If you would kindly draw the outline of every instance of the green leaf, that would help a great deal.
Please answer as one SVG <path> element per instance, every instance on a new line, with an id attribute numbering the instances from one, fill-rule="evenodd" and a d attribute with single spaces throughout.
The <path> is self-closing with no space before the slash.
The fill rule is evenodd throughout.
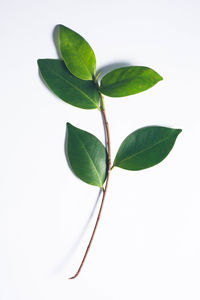
<path id="1" fill-rule="evenodd" d="M 59 45 L 61 54 L 66 65 L 70 72 L 77 77 L 84 80 L 92 80 L 96 71 L 96 60 L 95 55 L 92 49 L 85 39 L 74 31 L 62 25 L 59 25 Z"/>
<path id="2" fill-rule="evenodd" d="M 139 93 L 148 89 L 155 85 L 158 82 L 163 79 L 160 75 L 153 70 L 147 67 L 137 66 L 131 66 L 129 67 L 123 67 L 112 71 L 104 76 L 101 81 L 100 91 L 104 94 L 113 97 L 122 97 L 131 95 Z"/>
<path id="3" fill-rule="evenodd" d="M 100 97 L 99 93 L 93 81 L 84 81 L 77 78 L 70 73 L 62 60 L 52 59 L 39 59 L 38 64 L 41 74 L 44 80 L 50 89 L 60 98 L 66 102 L 74 106 L 85 109 L 91 109 L 98 108 L 99 110 Z"/>
<path id="4" fill-rule="evenodd" d="M 67 149 L 69 161 L 74 172 L 80 179 L 89 184 L 97 186 L 102 187 L 107 176 L 107 152 L 103 144 L 93 135 L 88 132 L 84 131 L 73 126 L 69 123 L 67 123 L 68 131 L 68 138 Z"/>
<path id="5" fill-rule="evenodd" d="M 137 130 L 130 134 L 121 144 L 115 159 L 114 165 L 124 169 L 131 170 L 140 170 L 148 168 L 153 166 L 161 162 L 169 153 L 173 147 L 176 139 L 179 134 L 182 130 L 180 129 L 175 129 L 158 126 L 149 126 Z"/>

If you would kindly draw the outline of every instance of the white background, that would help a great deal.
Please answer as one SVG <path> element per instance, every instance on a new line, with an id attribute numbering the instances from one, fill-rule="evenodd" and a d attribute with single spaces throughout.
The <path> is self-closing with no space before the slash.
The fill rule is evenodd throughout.
<path id="1" fill-rule="evenodd" d="M 1 65 L 1 100 L 0 121 L 1 135 L 0 178 L 1 182 L 0 201 L 0 300 L 62 300 L 66 299 L 125 300 L 195 300 L 200 299 L 200 203 L 199 180 L 200 152 L 199 134 L 200 96 L 200 4 L 199 0 L 155 0 L 91 1 L 72 0 L 14 1 L 2 0 L 0 13 Z M 64 144 L 67 122 L 92 133 L 104 140 L 101 116 L 97 110 L 87 111 L 73 107 L 61 101 L 48 90 L 40 80 L 36 60 L 40 58 L 58 58 L 53 37 L 53 30 L 56 24 L 62 24 L 73 29 L 85 37 L 95 51 L 98 70 L 104 66 L 141 65 L 153 68 L 164 77 L 163 81 L 144 93 L 120 99 L 106 98 L 107 115 L 110 124 L 113 158 L 123 139 L 135 129 L 148 125 L 160 125 L 183 129 L 170 155 L 160 164 L 144 171 L 132 172 L 117 168 L 113 170 L 101 221 L 86 263 L 79 277 L 75 280 L 67 280 L 78 268 L 92 230 L 99 205 L 98 200 L 93 217 L 91 214 L 97 200 L 98 189 L 82 182 L 73 175 L 67 164 L 64 151 Z"/>

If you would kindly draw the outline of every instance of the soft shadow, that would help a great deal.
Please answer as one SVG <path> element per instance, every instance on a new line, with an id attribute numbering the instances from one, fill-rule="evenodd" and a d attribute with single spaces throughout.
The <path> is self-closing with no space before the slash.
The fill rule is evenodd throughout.
<path id="1" fill-rule="evenodd" d="M 76 250 L 80 243 L 85 233 L 86 232 L 91 221 L 97 206 L 99 200 L 102 192 L 102 189 L 100 189 L 97 198 L 90 214 L 83 228 L 78 236 L 75 241 L 71 248 L 70 248 L 68 252 L 58 265 L 54 268 L 53 273 L 57 273 L 61 271 L 65 266 L 68 261 L 69 261 L 73 254 Z M 76 175 L 74 173 L 70 164 L 67 152 L 67 144 L 68 136 L 67 125 L 66 127 L 66 131 L 64 143 L 64 151 L 65 153 L 66 161 L 74 176 L 76 177 Z"/>
<path id="2" fill-rule="evenodd" d="M 86 232 L 91 221 L 95 211 L 100 197 L 102 192 L 101 188 L 98 195 L 98 196 L 91 212 L 83 228 L 72 246 L 66 255 L 56 267 L 54 268 L 53 273 L 55 274 L 63 270 L 65 266 L 72 256 L 74 252 L 75 252 L 79 245 L 85 233 Z"/>
<path id="3" fill-rule="evenodd" d="M 104 141 L 107 152 L 108 150 L 108 144 L 107 131 L 105 122 L 104 117 L 102 112 L 101 116 L 104 130 L 104 133 L 105 141 Z"/>
<path id="4" fill-rule="evenodd" d="M 53 30 L 52 36 L 56 49 L 57 54 L 60 59 L 62 59 L 62 58 L 59 48 L 58 35 L 58 31 L 59 25 L 56 25 L 54 29 Z"/>
<path id="5" fill-rule="evenodd" d="M 64 144 L 64 151 L 67 164 L 73 175 L 74 176 L 79 180 L 80 180 L 80 178 L 76 176 L 76 175 L 73 170 L 70 163 L 67 151 L 67 148 L 68 136 L 67 123 L 66 125 L 66 130 Z"/>
<path id="6" fill-rule="evenodd" d="M 107 65 L 101 68 L 100 67 L 97 71 L 97 74 L 101 73 L 100 74 L 98 78 L 98 80 L 102 80 L 100 79 L 109 72 L 110 72 L 115 69 L 123 67 L 132 66 L 130 65 L 133 65 L 128 62 L 123 61 L 121 62 L 114 62 Z"/>
<path id="7" fill-rule="evenodd" d="M 74 174 L 74 173 L 70 163 L 69 160 L 67 152 L 67 148 L 68 136 L 67 123 L 66 126 L 66 130 L 64 144 L 64 150 L 66 161 L 70 170 L 71 170 L 75 177 L 77 176 Z"/>

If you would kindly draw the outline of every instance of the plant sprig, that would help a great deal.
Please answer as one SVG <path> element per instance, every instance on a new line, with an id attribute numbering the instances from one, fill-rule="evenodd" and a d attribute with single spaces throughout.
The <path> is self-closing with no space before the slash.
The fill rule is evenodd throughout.
<path id="1" fill-rule="evenodd" d="M 109 127 L 106 115 L 104 100 L 104 95 L 112 97 L 123 97 L 136 94 L 144 91 L 150 88 L 163 79 L 159 74 L 150 68 L 142 66 L 132 66 L 119 68 L 114 70 L 103 76 L 99 85 L 98 78 L 99 74 L 96 74 L 96 60 L 94 52 L 86 40 L 76 32 L 62 25 L 59 25 L 59 49 L 63 59 L 39 59 L 38 64 L 41 75 L 49 88 L 61 99 L 71 105 L 84 109 L 97 109 L 102 113 L 106 134 L 106 147 L 92 134 L 67 123 L 68 136 L 67 147 L 67 153 L 71 167 L 76 176 L 88 184 L 96 186 L 102 189 L 103 195 L 98 215 L 94 229 L 82 261 L 76 273 L 70 279 L 77 277 L 81 270 L 86 258 L 93 240 L 100 218 L 108 186 L 111 171 L 115 166 L 123 169 L 136 171 L 145 169 L 153 166 L 161 162 L 169 153 L 173 147 L 177 137 L 182 129 L 176 129 L 159 126 L 150 126 L 138 129 L 130 134 L 121 144 L 115 157 L 113 164 L 111 166 L 111 147 Z"/>

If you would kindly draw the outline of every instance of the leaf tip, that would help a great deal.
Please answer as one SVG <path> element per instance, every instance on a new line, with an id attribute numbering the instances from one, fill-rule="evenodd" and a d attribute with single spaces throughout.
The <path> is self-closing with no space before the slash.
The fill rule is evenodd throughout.
<path id="1" fill-rule="evenodd" d="M 67 28 L 63 25 L 61 24 L 60 24 L 57 25 L 58 29 L 59 30 Z"/>
<path id="2" fill-rule="evenodd" d="M 70 123 L 68 121 L 66 124 L 68 132 L 70 131 L 71 132 L 77 128 Z"/>
<path id="3" fill-rule="evenodd" d="M 37 59 L 37 63 L 39 68 L 42 68 L 47 60 L 48 59 Z"/>
<path id="4" fill-rule="evenodd" d="M 162 81 L 164 78 L 158 73 L 154 71 L 157 75 L 157 82 Z"/>
<path id="5" fill-rule="evenodd" d="M 67 122 L 66 125 L 68 128 L 73 126 L 70 124 L 72 123 Z"/>
<path id="6" fill-rule="evenodd" d="M 182 131 L 182 129 L 176 129 L 177 133 L 177 137 Z"/>

